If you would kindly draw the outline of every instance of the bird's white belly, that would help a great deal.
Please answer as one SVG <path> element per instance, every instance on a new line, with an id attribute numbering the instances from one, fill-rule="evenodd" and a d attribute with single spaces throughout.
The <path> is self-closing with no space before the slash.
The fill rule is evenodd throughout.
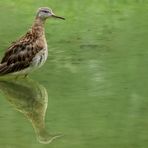
<path id="1" fill-rule="evenodd" d="M 41 67 L 45 62 L 47 60 L 48 54 L 48 49 L 47 48 L 42 50 L 33 58 L 33 59 L 31 63 L 31 67 L 36 69 L 37 68 Z"/>

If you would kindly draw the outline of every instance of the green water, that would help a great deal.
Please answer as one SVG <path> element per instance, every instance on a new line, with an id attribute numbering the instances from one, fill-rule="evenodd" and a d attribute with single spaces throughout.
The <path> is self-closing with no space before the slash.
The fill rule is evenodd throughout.
<path id="1" fill-rule="evenodd" d="M 41 6 L 48 6 L 52 8 L 55 13 L 65 17 L 67 21 L 49 20 L 46 24 L 46 34 L 49 47 L 49 57 L 47 62 L 41 69 L 30 75 L 30 78 L 26 80 L 8 81 L 0 81 L 0 148 L 91 148 L 148 148 L 148 48 L 148 2 L 145 0 L 65 0 L 24 0 L 6 0 L 0 2 L 0 52 L 1 56 L 12 41 L 24 34 L 31 24 L 37 8 Z"/>

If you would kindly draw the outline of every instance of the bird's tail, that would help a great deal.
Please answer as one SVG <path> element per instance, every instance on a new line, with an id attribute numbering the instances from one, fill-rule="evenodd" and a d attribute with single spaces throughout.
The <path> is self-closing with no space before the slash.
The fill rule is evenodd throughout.
<path id="1" fill-rule="evenodd" d="M 4 63 L 0 64 L 0 76 L 7 74 L 9 70 L 9 66 L 8 68 L 7 63 Z"/>

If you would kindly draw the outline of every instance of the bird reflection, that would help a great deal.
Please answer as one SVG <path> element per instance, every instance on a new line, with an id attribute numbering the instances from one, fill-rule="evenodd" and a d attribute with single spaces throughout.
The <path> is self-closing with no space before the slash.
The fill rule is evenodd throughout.
<path id="1" fill-rule="evenodd" d="M 28 78 L 29 79 L 13 80 L 0 80 L 0 89 L 2 92 L 6 97 L 6 98 L 11 104 L 14 108 L 25 115 L 30 122 L 31 122 L 35 132 L 38 140 L 40 143 L 47 144 L 51 142 L 55 139 L 61 136 L 59 135 L 53 135 L 49 134 L 45 126 L 45 116 L 48 103 L 48 96 L 46 88 L 42 85 L 38 84 L 37 82 L 32 80 Z"/>

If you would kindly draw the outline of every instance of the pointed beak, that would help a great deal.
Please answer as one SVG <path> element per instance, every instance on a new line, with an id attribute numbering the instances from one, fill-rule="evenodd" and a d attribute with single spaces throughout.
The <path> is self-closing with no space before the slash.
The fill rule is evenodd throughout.
<path id="1" fill-rule="evenodd" d="M 57 16 L 54 14 L 53 13 L 52 17 L 65 20 L 65 18 L 63 17 Z"/>

